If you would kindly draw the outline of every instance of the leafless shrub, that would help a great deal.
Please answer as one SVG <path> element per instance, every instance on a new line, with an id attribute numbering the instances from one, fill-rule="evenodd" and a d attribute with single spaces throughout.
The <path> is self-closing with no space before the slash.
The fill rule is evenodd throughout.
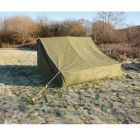
<path id="1" fill-rule="evenodd" d="M 132 27 L 125 29 L 125 31 L 127 34 L 126 33 L 128 41 L 131 45 L 131 47 L 140 47 L 140 29 L 137 27 Z"/>
<path id="2" fill-rule="evenodd" d="M 7 43 L 19 44 L 20 43 L 24 44 L 25 43 L 30 42 L 31 39 L 36 36 L 36 33 L 38 29 L 38 25 L 29 18 L 27 17 L 13 17 L 6 19 L 4 22 L 3 29 L 1 30 L 0 37 L 2 42 Z"/>
<path id="3" fill-rule="evenodd" d="M 69 21 L 68 24 L 68 28 L 69 32 L 68 30 L 68 35 L 77 36 L 86 36 L 86 32 L 82 24 L 78 21 Z"/>
<path id="4" fill-rule="evenodd" d="M 116 43 L 118 44 L 112 43 L 114 44 L 100 44 L 99 49 L 100 49 L 107 55 L 113 58 L 114 59 L 115 59 L 121 62 L 122 61 L 126 60 L 128 58 L 140 58 L 140 48 L 135 48 L 130 46 L 130 44 L 126 43 Z"/>
<path id="5" fill-rule="evenodd" d="M 122 30 L 118 30 L 111 26 L 112 25 L 107 25 L 104 23 L 100 21 L 96 21 L 98 22 L 94 22 L 92 26 L 92 35 L 91 35 L 93 39 L 97 44 L 106 43 L 114 43 L 127 42 L 127 37 L 126 33 L 127 34 L 126 32 Z"/>
<path id="6" fill-rule="evenodd" d="M 69 36 L 67 35 L 72 36 L 86 36 L 86 32 L 82 24 L 78 21 L 64 21 L 62 22 L 57 22 L 45 23 L 44 25 L 44 23 L 40 25 L 40 31 L 39 36 L 41 37 L 56 36 Z"/>

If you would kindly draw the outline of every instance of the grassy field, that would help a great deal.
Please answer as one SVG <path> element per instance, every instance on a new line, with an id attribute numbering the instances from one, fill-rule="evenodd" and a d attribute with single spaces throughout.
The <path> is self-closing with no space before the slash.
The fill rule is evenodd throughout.
<path id="1" fill-rule="evenodd" d="M 37 69 L 37 52 L 35 51 L 10 49 L 0 49 L 0 123 L 25 123 L 29 124 L 52 123 L 67 123 L 65 124 L 78 123 L 94 124 L 101 123 L 140 123 L 140 63 L 135 64 L 122 64 L 122 70 L 124 71 L 125 79 L 116 79 L 93 82 L 88 83 L 75 86 L 67 88 L 49 88 L 39 94 L 40 90 L 44 87 L 46 83 L 42 76 L 39 73 Z"/>

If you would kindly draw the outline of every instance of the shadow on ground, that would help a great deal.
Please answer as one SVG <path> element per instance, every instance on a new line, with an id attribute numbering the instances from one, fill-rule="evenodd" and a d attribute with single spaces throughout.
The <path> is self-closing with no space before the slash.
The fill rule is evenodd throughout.
<path id="1" fill-rule="evenodd" d="M 10 85 L 17 86 L 44 86 L 46 82 L 47 82 L 45 78 L 41 76 L 37 68 L 37 66 L 27 66 L 23 65 L 25 66 L 19 65 L 0 65 L 0 84 Z"/>
<path id="2" fill-rule="evenodd" d="M 47 80 L 47 79 L 42 76 L 41 75 L 38 70 L 37 67 L 38 66 L 15 65 L 0 65 L 0 84 L 17 86 L 45 86 L 48 81 Z M 122 64 L 122 69 L 127 70 L 132 70 L 137 72 L 140 73 L 140 63 L 136 63 L 138 64 Z"/>
<path id="3" fill-rule="evenodd" d="M 132 70 L 137 72 L 140 73 L 140 63 L 132 63 L 128 64 L 123 64 L 121 65 L 124 70 Z"/>

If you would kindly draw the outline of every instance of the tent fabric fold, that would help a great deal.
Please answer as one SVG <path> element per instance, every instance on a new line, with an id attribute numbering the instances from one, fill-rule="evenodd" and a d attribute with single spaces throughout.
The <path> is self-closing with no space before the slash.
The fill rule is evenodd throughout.
<path id="1" fill-rule="evenodd" d="M 51 37 L 49 38 L 42 38 L 38 39 L 37 44 L 38 52 L 37 50 L 38 58 L 38 68 L 42 75 L 43 75 L 49 80 L 58 72 L 60 71 L 60 73 L 55 80 L 56 84 L 59 86 L 67 86 L 80 83 L 101 79 L 114 77 L 119 76 L 121 76 L 122 72 L 121 71 L 121 64 L 116 61 L 103 54 L 96 46 L 95 44 L 90 37 Z"/>

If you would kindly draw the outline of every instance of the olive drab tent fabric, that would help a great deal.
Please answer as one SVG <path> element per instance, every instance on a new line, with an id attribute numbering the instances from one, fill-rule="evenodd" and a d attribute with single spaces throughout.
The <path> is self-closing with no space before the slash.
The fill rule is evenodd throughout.
<path id="1" fill-rule="evenodd" d="M 38 39 L 37 44 L 38 49 L 37 53 L 38 57 L 38 68 L 42 75 L 49 81 L 56 75 L 57 75 L 54 80 L 57 84 L 57 86 L 67 86 L 84 82 L 113 77 L 120 76 L 121 74 L 121 64 L 116 61 L 103 54 L 96 46 L 95 44 L 90 37 L 52 37 L 48 38 L 42 38 Z"/>

